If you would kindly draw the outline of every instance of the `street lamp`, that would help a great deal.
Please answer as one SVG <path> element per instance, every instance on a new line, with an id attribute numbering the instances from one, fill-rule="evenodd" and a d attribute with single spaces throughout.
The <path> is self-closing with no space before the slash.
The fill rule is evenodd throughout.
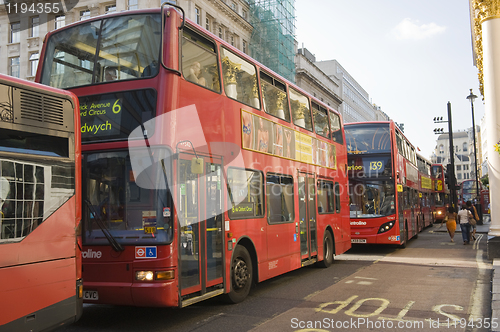
<path id="1" fill-rule="evenodd" d="M 477 161 L 477 157 L 476 136 L 475 124 L 474 111 L 474 101 L 477 97 L 477 96 L 473 94 L 472 89 L 470 89 L 470 94 L 465 98 L 470 100 L 471 105 L 472 117 L 473 134 L 474 154 L 474 164 L 475 170 L 474 168 L 476 187 L 476 202 L 479 202 L 478 198 L 480 194 L 479 191 L 478 180 Z"/>

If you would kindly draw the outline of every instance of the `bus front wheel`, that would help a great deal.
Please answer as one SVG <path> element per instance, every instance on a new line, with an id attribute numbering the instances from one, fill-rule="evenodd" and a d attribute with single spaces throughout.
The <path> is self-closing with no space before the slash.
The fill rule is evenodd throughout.
<path id="1" fill-rule="evenodd" d="M 231 291 L 227 295 L 229 302 L 234 304 L 242 302 L 246 298 L 250 291 L 253 280 L 253 274 L 252 261 L 247 249 L 241 245 L 237 245 L 233 254 L 233 258 L 231 266 Z"/>

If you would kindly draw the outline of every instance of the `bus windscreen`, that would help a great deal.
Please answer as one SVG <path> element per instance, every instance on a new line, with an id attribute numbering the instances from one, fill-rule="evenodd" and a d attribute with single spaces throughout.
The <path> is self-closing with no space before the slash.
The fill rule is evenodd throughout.
<path id="1" fill-rule="evenodd" d="M 368 125 L 364 124 L 359 126 L 355 125 L 345 126 L 345 132 L 347 147 L 347 152 L 350 154 L 375 153 L 391 153 L 391 141 L 389 124 L 383 123 L 377 123 L 379 124 Z"/>

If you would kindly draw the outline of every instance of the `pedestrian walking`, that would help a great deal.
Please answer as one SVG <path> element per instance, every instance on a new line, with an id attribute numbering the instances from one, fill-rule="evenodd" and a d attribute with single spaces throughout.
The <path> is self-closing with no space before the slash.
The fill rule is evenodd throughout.
<path id="1" fill-rule="evenodd" d="M 472 215 L 470 211 L 466 209 L 466 204 L 463 204 L 462 208 L 458 213 L 458 217 L 462 234 L 463 242 L 464 240 L 464 245 L 469 244 L 470 238 L 470 227 L 469 218 L 472 218 Z"/>
<path id="2" fill-rule="evenodd" d="M 454 209 L 454 208 L 450 206 L 444 218 L 441 223 L 440 228 L 445 221 L 446 221 L 446 227 L 451 239 L 451 242 L 454 242 L 454 235 L 456 230 L 456 226 L 457 214 Z"/>
<path id="3" fill-rule="evenodd" d="M 471 241 L 472 239 L 476 240 L 475 234 L 476 232 L 476 225 L 479 220 L 479 217 L 476 209 L 474 205 L 472 205 L 471 201 L 467 201 L 466 205 L 467 211 L 468 209 L 471 213 L 473 217 L 470 221 L 471 227 Z"/>

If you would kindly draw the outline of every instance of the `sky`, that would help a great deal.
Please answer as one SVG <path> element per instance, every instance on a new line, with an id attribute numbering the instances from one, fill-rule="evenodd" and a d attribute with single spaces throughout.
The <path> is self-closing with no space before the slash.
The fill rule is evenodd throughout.
<path id="1" fill-rule="evenodd" d="M 371 102 L 376 104 L 395 122 L 404 123 L 404 134 L 414 146 L 418 147 L 422 156 L 430 159 L 436 146 L 437 135 L 432 131 L 437 127 L 448 131 L 448 123 L 434 124 L 434 117 L 447 118 L 447 103 L 451 102 L 453 131 L 463 131 L 472 127 L 472 114 L 470 101 L 466 98 L 472 89 L 477 98 L 474 103 L 475 124 L 479 126 L 484 115 L 484 105 L 479 90 L 478 69 L 474 66 L 471 34 L 469 0 L 295 0 L 296 36 L 299 48 L 306 47 L 316 58 L 316 62 L 335 59 L 354 78 L 369 95 Z"/>

